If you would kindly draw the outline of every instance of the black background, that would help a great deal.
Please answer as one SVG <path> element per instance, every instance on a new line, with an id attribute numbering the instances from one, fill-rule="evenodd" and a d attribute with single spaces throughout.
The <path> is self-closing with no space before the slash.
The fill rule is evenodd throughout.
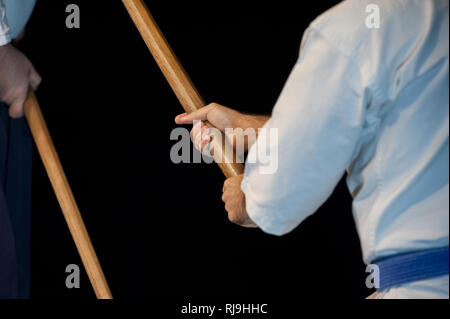
<path id="1" fill-rule="evenodd" d="M 173 119 L 182 109 L 156 65 L 120 1 L 60 1 L 38 0 L 21 47 L 44 79 L 37 95 L 67 175 L 114 296 L 118 298 L 148 298 L 154 296 L 166 298 L 232 298 L 239 303 L 251 297 L 263 301 L 285 296 L 298 300 L 323 297 L 361 299 L 372 293 L 364 286 L 365 274 L 357 235 L 351 213 L 351 200 L 343 180 L 320 210 L 291 233 L 281 237 L 268 235 L 259 230 L 249 230 L 229 223 L 221 199 L 223 175 L 215 164 L 173 164 L 168 154 L 174 142 L 169 139 L 170 131 L 176 127 Z M 308 5 L 305 1 L 287 2 L 247 3 L 227 1 L 193 2 L 147 1 L 148 7 L 193 81 L 206 101 L 219 103 L 247 112 L 266 114 L 270 112 L 297 58 L 302 33 L 311 21 L 338 1 L 320 1 Z M 32 298 L 95 298 L 84 270 L 80 289 L 67 289 L 65 267 L 72 263 L 82 265 L 37 152 L 34 156 L 32 238 Z M 81 29 L 67 29 L 65 8 L 70 3 L 79 4 L 81 11 Z"/>

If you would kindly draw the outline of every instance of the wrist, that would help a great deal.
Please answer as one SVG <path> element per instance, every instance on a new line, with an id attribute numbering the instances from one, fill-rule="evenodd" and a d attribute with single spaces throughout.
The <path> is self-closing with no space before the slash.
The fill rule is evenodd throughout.
<path id="1" fill-rule="evenodd" d="M 268 116 L 261 115 L 257 115 L 241 114 L 238 121 L 240 123 L 237 123 L 236 127 L 240 127 L 244 130 L 248 128 L 252 128 L 257 132 L 259 128 L 261 128 L 267 121 L 270 117 Z"/>

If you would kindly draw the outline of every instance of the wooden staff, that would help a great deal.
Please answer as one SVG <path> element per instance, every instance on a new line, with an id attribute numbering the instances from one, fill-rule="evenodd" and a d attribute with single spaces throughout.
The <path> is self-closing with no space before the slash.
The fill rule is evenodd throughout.
<path id="1" fill-rule="evenodd" d="M 25 103 L 24 107 L 25 115 L 39 153 L 44 165 L 63 213 L 67 224 L 71 233 L 97 298 L 102 299 L 112 299 L 112 295 L 109 288 L 94 249 L 72 192 L 61 164 L 44 119 L 34 92 L 31 91 Z"/>
<path id="2" fill-rule="evenodd" d="M 142 0 L 122 0 L 128 12 L 154 58 L 178 99 L 186 112 L 190 113 L 206 105 L 204 101 L 194 86 L 187 74 L 170 47 L 145 4 Z M 230 177 L 239 175 L 243 173 L 243 165 L 235 161 L 233 152 L 226 152 L 226 138 L 221 134 L 212 138 L 211 146 L 214 151 L 214 158 L 226 177 Z M 211 124 L 207 123 L 208 126 L 214 128 Z M 232 146 L 227 149 L 232 149 Z"/>

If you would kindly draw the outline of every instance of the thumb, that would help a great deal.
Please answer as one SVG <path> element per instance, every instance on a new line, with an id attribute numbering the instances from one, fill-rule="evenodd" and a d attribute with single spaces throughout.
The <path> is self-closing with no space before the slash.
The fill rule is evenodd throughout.
<path id="1" fill-rule="evenodd" d="M 32 67 L 30 73 L 29 79 L 30 83 L 30 87 L 31 86 L 33 90 L 37 90 L 38 87 L 41 82 L 41 77 L 34 68 L 35 67 Z"/>
<path id="2" fill-rule="evenodd" d="M 10 117 L 15 118 L 19 118 L 23 116 L 24 114 L 24 103 L 26 99 L 27 95 L 25 91 L 25 94 L 22 94 L 17 97 L 10 105 L 9 109 L 9 113 Z"/>

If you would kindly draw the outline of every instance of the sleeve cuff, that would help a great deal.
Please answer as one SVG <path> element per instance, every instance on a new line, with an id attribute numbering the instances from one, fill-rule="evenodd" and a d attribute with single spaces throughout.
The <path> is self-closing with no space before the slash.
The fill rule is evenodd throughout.
<path id="1" fill-rule="evenodd" d="M 275 208 L 271 207 L 267 207 L 259 204 L 255 202 L 252 198 L 253 198 L 248 180 L 245 176 L 241 184 L 241 190 L 244 192 L 246 200 L 246 209 L 247 213 L 250 218 L 260 229 L 269 234 L 280 236 L 292 231 L 295 227 L 292 222 L 286 221 L 282 221 L 277 217 L 278 213 Z"/>

